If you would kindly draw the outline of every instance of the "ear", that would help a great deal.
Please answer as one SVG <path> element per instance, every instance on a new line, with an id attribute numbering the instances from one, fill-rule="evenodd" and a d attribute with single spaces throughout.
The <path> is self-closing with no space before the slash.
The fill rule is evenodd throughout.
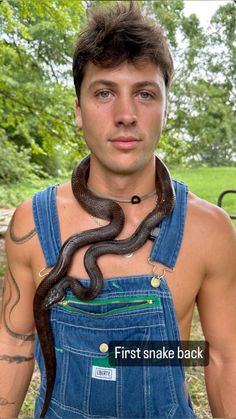
<path id="1" fill-rule="evenodd" d="M 75 121 L 77 128 L 82 128 L 83 126 L 82 120 L 81 109 L 78 98 L 76 96 L 75 103 Z"/>

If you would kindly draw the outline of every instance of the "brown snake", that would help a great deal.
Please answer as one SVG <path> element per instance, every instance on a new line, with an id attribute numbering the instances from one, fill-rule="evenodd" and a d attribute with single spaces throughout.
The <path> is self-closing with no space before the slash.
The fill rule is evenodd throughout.
<path id="1" fill-rule="evenodd" d="M 47 378 L 46 391 L 43 408 L 40 417 L 45 417 L 52 394 L 55 376 L 56 366 L 53 337 L 51 331 L 48 311 L 49 307 L 63 299 L 66 291 L 69 287 L 77 298 L 84 301 L 94 299 L 102 289 L 103 283 L 102 273 L 97 264 L 97 259 L 103 254 L 125 254 L 133 252 L 141 247 L 147 240 L 152 229 L 156 227 L 173 209 L 175 204 L 175 194 L 168 170 L 161 160 L 156 157 L 156 186 L 158 201 L 156 207 L 144 219 L 133 234 L 126 240 L 115 240 L 123 228 L 124 222 L 124 214 L 122 208 L 115 202 L 109 199 L 95 196 L 87 187 L 90 157 L 86 156 L 74 169 L 71 180 L 73 193 L 84 209 L 93 216 L 110 221 L 108 225 L 74 234 L 63 244 L 56 264 L 50 272 L 42 281 L 37 289 L 34 300 L 34 314 L 36 327 L 44 360 Z M 91 245 L 84 255 L 84 265 L 90 279 L 90 285 L 85 287 L 78 279 L 67 275 L 74 253 L 85 245 Z"/>

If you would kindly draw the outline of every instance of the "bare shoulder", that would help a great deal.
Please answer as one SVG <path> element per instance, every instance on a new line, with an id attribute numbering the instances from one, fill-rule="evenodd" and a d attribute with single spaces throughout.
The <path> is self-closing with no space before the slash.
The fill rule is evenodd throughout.
<path id="1" fill-rule="evenodd" d="M 32 201 L 33 200 L 29 199 L 18 206 L 15 211 L 9 224 L 6 236 L 6 248 L 8 260 L 13 260 L 27 264 L 30 259 L 32 248 L 32 241 L 36 235 L 32 206 Z"/>
<path id="2" fill-rule="evenodd" d="M 32 199 L 29 199 L 18 205 L 12 217 L 8 230 L 7 235 L 7 239 L 10 239 L 13 243 L 18 244 L 25 244 L 31 240 L 36 234 L 36 230 L 35 225 L 33 212 Z M 57 193 L 56 191 L 57 199 L 57 206 L 62 208 L 66 204 L 70 204 L 70 200 L 71 190 L 69 182 L 58 186 L 57 187 Z"/>
<path id="3" fill-rule="evenodd" d="M 236 244 L 236 231 L 228 215 L 224 210 L 213 204 L 202 199 L 191 193 L 189 193 L 188 201 L 187 222 L 188 229 L 195 238 L 198 245 L 199 251 L 203 251 L 207 265 L 217 266 L 221 261 L 221 264 L 231 263 L 235 260 Z"/>
<path id="4" fill-rule="evenodd" d="M 68 182 L 61 185 L 57 188 L 57 207 L 61 232 L 61 237 L 67 236 L 68 234 L 72 234 L 75 232 L 70 229 L 74 226 L 74 230 L 76 230 L 76 224 L 77 222 L 80 230 L 81 226 L 81 218 L 83 211 L 79 201 L 75 197 L 72 190 L 71 183 L 72 182 Z M 73 223 L 71 222 L 73 219 Z"/>
<path id="5" fill-rule="evenodd" d="M 33 200 L 29 199 L 18 206 L 15 211 L 13 215 L 8 229 L 10 236 L 13 241 L 21 243 L 22 242 L 26 242 L 29 237 L 29 233 L 35 232 L 34 220 L 32 206 L 32 201 Z"/>
<path id="6" fill-rule="evenodd" d="M 75 198 L 72 191 L 71 183 L 69 180 L 68 182 L 61 184 L 57 186 L 57 205 L 60 206 L 64 206 L 71 205 L 72 203 Z"/>
<path id="7" fill-rule="evenodd" d="M 219 234 L 221 235 L 228 232 L 234 233 L 234 229 L 230 218 L 226 212 L 221 208 L 207 201 L 202 199 L 190 192 L 189 191 L 188 198 L 188 216 L 192 222 L 197 224 L 199 228 L 203 228 L 207 232 L 214 234 Z"/>

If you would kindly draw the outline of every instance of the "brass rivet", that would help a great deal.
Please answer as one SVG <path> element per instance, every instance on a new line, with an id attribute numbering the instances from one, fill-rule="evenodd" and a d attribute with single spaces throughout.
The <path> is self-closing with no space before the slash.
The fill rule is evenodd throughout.
<path id="1" fill-rule="evenodd" d="M 160 286 L 160 282 L 161 282 L 159 278 L 155 276 L 153 276 L 151 280 L 151 286 L 154 288 L 158 288 Z"/>
<path id="2" fill-rule="evenodd" d="M 107 344 L 106 343 L 102 343 L 99 348 L 101 352 L 103 352 L 104 353 L 108 351 L 108 349 L 109 349 Z"/>

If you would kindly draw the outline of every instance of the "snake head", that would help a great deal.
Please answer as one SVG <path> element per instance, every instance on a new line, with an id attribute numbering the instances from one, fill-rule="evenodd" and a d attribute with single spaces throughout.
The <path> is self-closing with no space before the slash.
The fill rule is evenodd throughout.
<path id="1" fill-rule="evenodd" d="M 52 305 L 57 303 L 64 298 L 64 290 L 57 285 L 57 286 L 54 287 L 50 289 L 48 293 L 44 299 L 42 306 L 44 310 L 46 310 L 52 306 Z"/>

